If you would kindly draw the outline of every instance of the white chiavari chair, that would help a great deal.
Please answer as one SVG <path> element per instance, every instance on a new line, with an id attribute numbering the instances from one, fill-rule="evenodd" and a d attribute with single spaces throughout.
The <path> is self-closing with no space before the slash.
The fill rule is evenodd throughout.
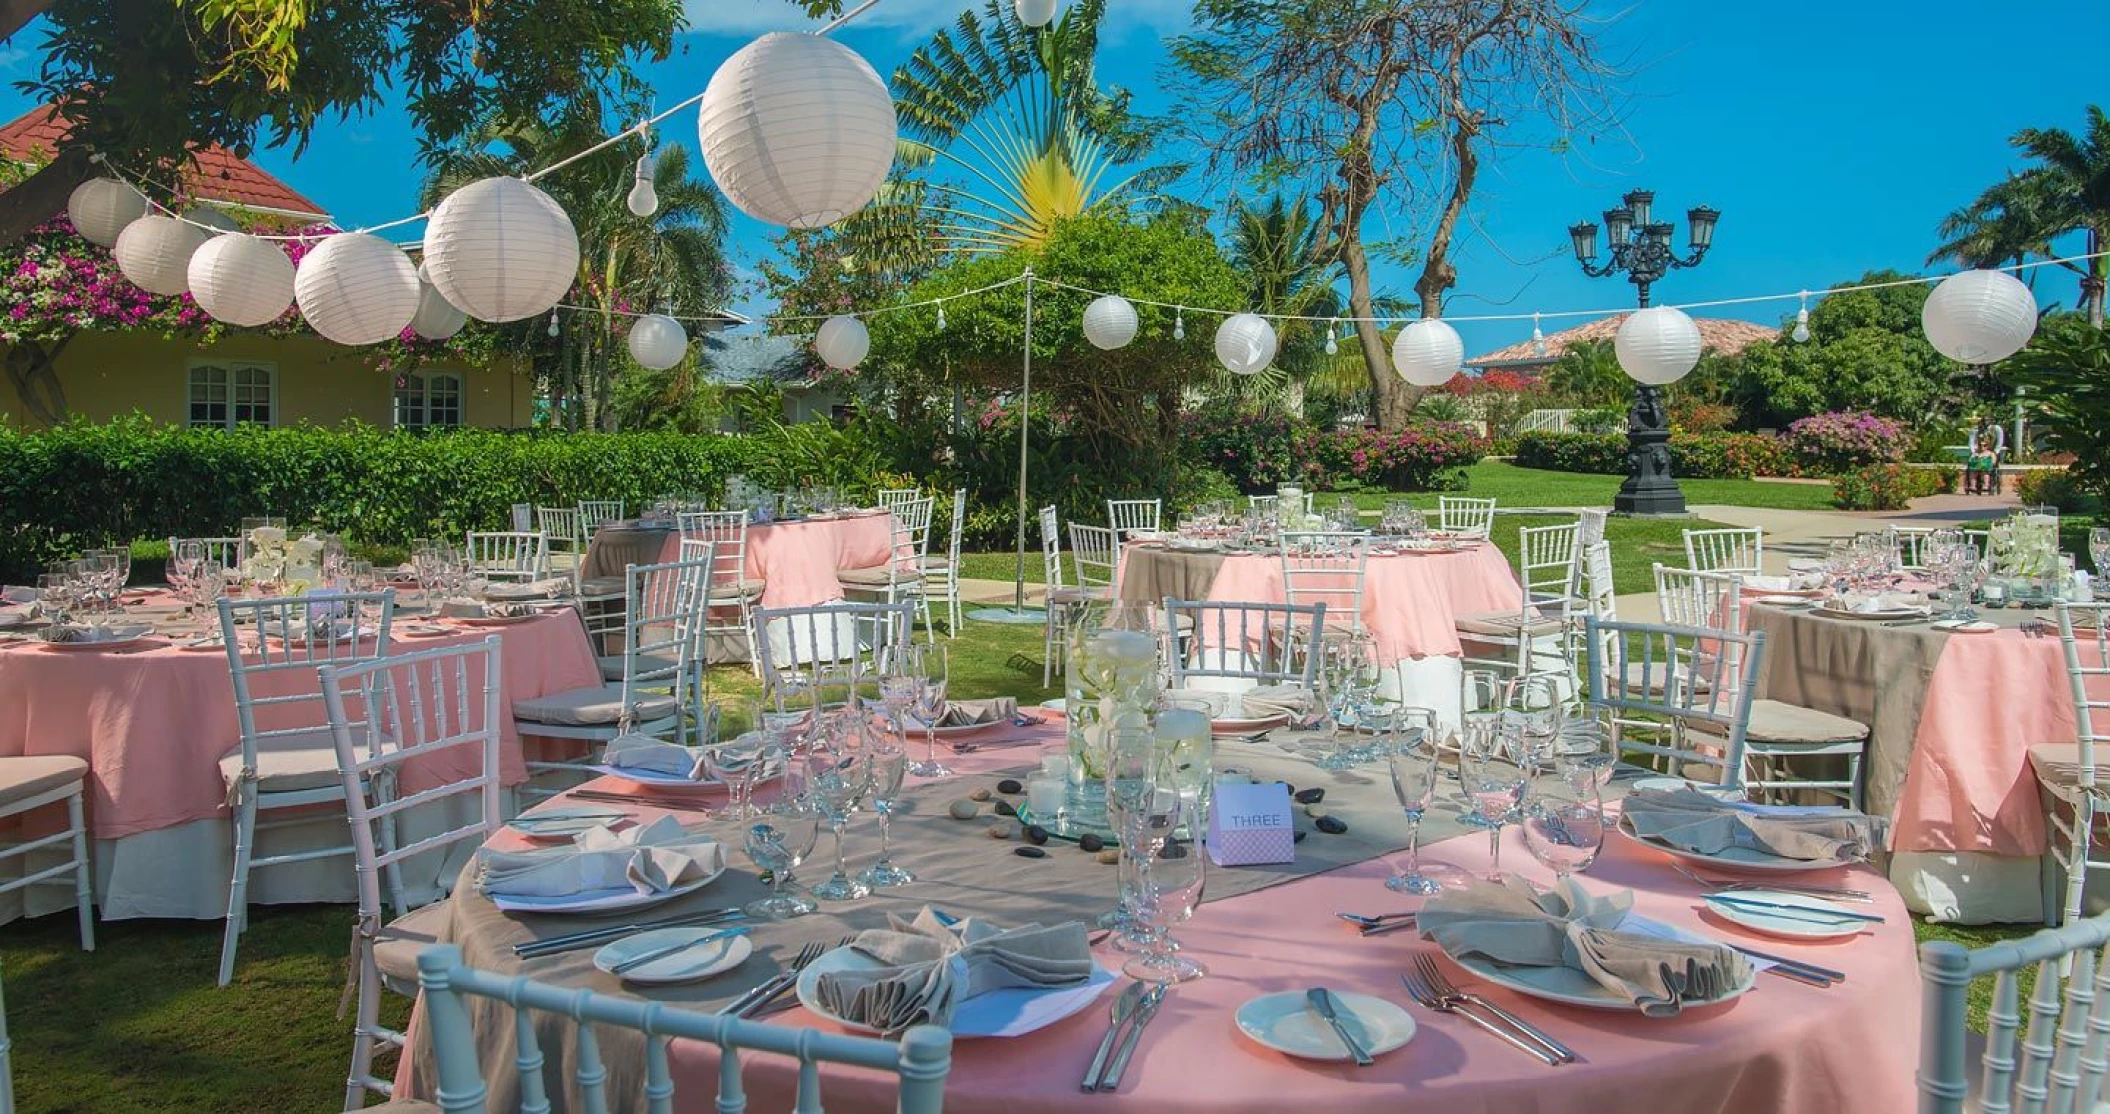
<path id="1" fill-rule="evenodd" d="M 785 711 L 789 700 L 805 696 L 819 703 L 822 688 L 876 679 L 880 675 L 879 662 L 888 649 L 912 640 L 914 602 L 905 600 L 892 603 L 839 601 L 800 607 L 755 610 L 753 638 L 761 664 L 764 693 L 771 698 L 777 711 Z M 781 653 L 776 643 L 782 635 Z"/>
<path id="2" fill-rule="evenodd" d="M 1299 652 L 1295 647 L 1318 645 L 1323 638 L 1328 607 L 1324 602 L 1301 605 L 1245 602 L 1182 601 L 1167 597 L 1163 602 L 1159 635 L 1167 659 L 1172 689 L 1204 688 L 1231 691 L 1252 686 L 1290 684 L 1313 692 L 1321 655 Z"/>
<path id="3" fill-rule="evenodd" d="M 1663 622 L 1677 626 L 1712 627 L 1733 630 L 1742 630 L 1741 574 L 1731 571 L 1708 571 L 1668 566 L 1656 562 L 1652 567 L 1659 612 Z"/>
<path id="4" fill-rule="evenodd" d="M 745 1051 L 795 1058 L 798 1064 L 795 1109 L 802 1114 L 821 1114 L 823 1063 L 892 1074 L 899 1079 L 896 1107 L 899 1114 L 941 1114 L 945 1079 L 950 1070 L 952 1035 L 940 1026 L 921 1025 L 887 1039 L 843 1035 L 686 1010 L 648 1001 L 493 974 L 464 966 L 460 947 L 450 944 L 431 947 L 418 957 L 420 980 L 433 1035 L 439 1108 L 449 1114 L 485 1114 L 487 1086 L 469 999 L 480 998 L 511 1007 L 515 1081 L 522 1110 L 575 1109 L 593 1111 L 648 1108 L 661 1114 L 675 1109 L 743 1114 L 748 1108 L 739 1055 Z M 645 1068 L 639 1094 L 610 1096 L 597 1031 L 632 1030 L 642 1035 Z M 676 1095 L 666 1047 L 673 1038 L 715 1046 L 719 1058 L 716 1095 Z M 547 1093 L 546 1063 L 572 1062 L 576 1095 Z"/>
<path id="5" fill-rule="evenodd" d="M 246 925 L 249 874 L 255 869 L 352 855 L 350 843 L 265 855 L 256 853 L 260 832 L 315 822 L 317 812 L 342 804 L 336 755 L 315 670 L 325 665 L 353 665 L 380 659 L 388 652 L 395 603 L 392 590 L 378 593 L 234 600 L 222 597 L 216 604 L 236 702 L 239 744 L 218 762 L 232 808 L 233 866 L 218 977 L 219 986 L 231 982 L 238 940 Z M 296 814 L 285 820 L 263 819 L 269 813 Z"/>
<path id="6" fill-rule="evenodd" d="M 1930 940 L 1919 946 L 1922 987 L 1921 1050 L 1917 1075 L 1919 1114 L 2041 1114 L 2104 1110 L 2105 1039 L 2110 1019 L 2110 916 L 2100 916 L 1971 951 L 1950 940 Z M 1972 983 L 1987 976 L 1993 979 L 1982 1046 L 1977 1050 L 1969 1022 Z M 2026 1005 L 2023 1000 L 2024 975 L 2035 976 Z M 1979 1072 L 1969 1073 L 1970 1060 L 1980 1061 Z"/>
<path id="7" fill-rule="evenodd" d="M 1072 559 L 1076 570 L 1078 586 L 1087 590 L 1100 589 L 1111 592 L 1118 564 L 1118 537 L 1113 529 L 1082 524 L 1072 521 L 1068 527 L 1071 543 Z"/>
<path id="8" fill-rule="evenodd" d="M 877 493 L 877 505 L 883 509 L 897 512 L 902 508 L 922 497 L 921 490 L 914 488 L 905 489 L 879 489 Z"/>
<path id="9" fill-rule="evenodd" d="M 876 598 L 887 603 L 919 601 L 926 591 L 923 567 L 927 554 L 930 521 L 935 501 L 934 497 L 924 496 L 909 501 L 890 513 L 891 526 L 889 560 L 879 565 L 837 570 L 837 578 L 846 591 Z M 935 637 L 933 630 L 928 632 L 931 642 Z"/>
<path id="10" fill-rule="evenodd" d="M 350 821 L 358 899 L 350 981 L 356 989 L 354 1047 L 345 1090 L 345 1111 L 361 1109 L 368 1093 L 393 1098 L 393 1085 L 372 1070 L 377 1050 L 404 1048 L 404 1034 L 381 1023 L 383 990 L 414 998 L 417 990 L 416 953 L 437 939 L 449 916 L 445 897 L 408 912 L 400 865 L 415 856 L 442 854 L 457 844 L 482 845 L 504 822 L 500 795 L 501 639 L 494 634 L 479 644 L 439 648 L 349 666 L 324 666 L 319 672 L 340 778 L 340 793 Z M 413 793 L 400 793 L 401 773 L 410 763 L 434 760 L 469 773 Z M 412 809 L 421 823 L 440 827 L 433 834 L 404 838 Z M 397 918 L 384 924 L 383 883 Z"/>
<path id="11" fill-rule="evenodd" d="M 625 519 L 626 501 L 618 500 L 585 500 L 577 504 L 584 536 L 589 540 L 601 527 Z"/>
<path id="12" fill-rule="evenodd" d="M 966 508 L 967 489 L 955 489 L 952 502 L 947 556 L 940 558 L 929 558 L 927 538 L 922 568 L 924 583 L 922 598 L 924 621 L 927 628 L 933 626 L 931 607 L 934 600 L 943 604 L 948 618 L 948 638 L 956 638 L 962 621 L 962 608 L 959 567 Z"/>
<path id="13" fill-rule="evenodd" d="M 1667 763 L 1668 772 L 1697 781 L 1695 770 L 1716 772 L 1715 783 L 1741 789 L 1748 722 L 1764 645 L 1763 633 L 1739 633 L 1710 628 L 1605 621 L 1587 617 L 1584 646 L 1590 657 L 1587 670 L 1590 705 L 1608 710 L 1621 725 L 1620 752 L 1644 754 Z M 1660 730 L 1631 730 L 1637 724 L 1660 724 Z"/>
<path id="14" fill-rule="evenodd" d="M 1487 539 L 1491 534 L 1497 503 L 1497 499 L 1442 495 L 1438 500 L 1438 531 L 1458 537 Z"/>
<path id="15" fill-rule="evenodd" d="M 534 530 L 533 516 L 534 508 L 532 504 L 526 503 L 515 503 L 510 505 L 509 512 L 509 529 L 516 532 L 528 532 Z"/>
<path id="16" fill-rule="evenodd" d="M 1109 526 L 1120 540 L 1125 540 L 1132 531 L 1158 532 L 1162 527 L 1163 499 L 1144 499 L 1118 500 L 1108 499 L 1107 504 Z"/>
<path id="17" fill-rule="evenodd" d="M 549 574 L 548 538 L 537 532 L 487 531 L 467 531 L 466 536 L 466 558 L 472 573 L 487 580 L 527 582 L 546 578 Z"/>
<path id="18" fill-rule="evenodd" d="M 84 815 L 84 790 L 90 767 L 87 761 L 71 755 L 26 755 L 0 758 L 0 822 L 49 806 L 64 804 L 68 821 L 63 828 L 45 834 L 26 837 L 0 848 L 0 861 L 22 859 L 21 875 L 0 883 L 0 895 L 33 886 L 64 883 L 70 874 L 77 908 L 79 940 L 84 951 L 94 951 L 94 916 L 92 867 Z M 26 856 L 63 845 L 67 858 L 54 863 L 32 862 Z"/>
<path id="19" fill-rule="evenodd" d="M 572 507 L 535 507 L 535 524 L 533 529 L 544 536 L 553 561 L 558 554 L 568 555 L 574 568 L 582 560 L 586 534 L 581 513 L 576 506 Z"/>
<path id="20" fill-rule="evenodd" d="M 1927 538 L 1933 531 L 1933 527 L 1900 527 L 1894 526 L 1889 529 L 1892 551 L 1896 553 L 1900 569 L 1911 571 L 1925 571 L 1925 566 L 1922 555 L 1922 548 Z"/>
<path id="21" fill-rule="evenodd" d="M 1272 519 L 1276 516 L 1279 505 L 1279 495 L 1248 495 L 1248 517 L 1254 517 Z"/>
<path id="22" fill-rule="evenodd" d="M 1569 612 L 1576 557 L 1577 522 L 1521 529 L 1517 571 L 1522 589 L 1518 609 L 1460 615 L 1454 624 L 1465 649 L 1463 663 L 1518 677 L 1538 674 L 1573 675 L 1573 664 L 1569 657 Z"/>
<path id="23" fill-rule="evenodd" d="M 1364 631 L 1364 607 L 1368 552 L 1366 535 L 1335 533 L 1317 534 L 1284 532 L 1280 558 L 1285 600 L 1292 605 L 1323 604 L 1328 617 L 1327 634 L 1358 635 Z"/>
<path id="24" fill-rule="evenodd" d="M 1754 528 L 1688 529 L 1682 532 L 1688 568 L 1702 572 L 1739 573 L 1756 576 L 1762 572 L 1763 546 L 1763 530 Z"/>
<path id="25" fill-rule="evenodd" d="M 748 576 L 746 557 L 751 519 L 746 511 L 677 512 L 676 519 L 682 540 L 684 561 L 696 555 L 687 550 L 692 542 L 714 543 L 715 548 L 707 599 L 712 613 L 704 630 L 706 652 L 710 635 L 745 636 L 751 628 L 751 615 L 767 588 L 766 578 Z M 698 667 L 708 665 L 708 653 L 699 650 Z M 761 672 L 750 651 L 750 664 L 758 678 Z"/>
<path id="26" fill-rule="evenodd" d="M 2078 920 L 2089 873 L 2110 868 L 2110 862 L 2093 857 L 2093 833 L 2104 807 L 2098 786 L 2110 781 L 2099 763 L 2099 746 L 2110 738 L 2110 602 L 2079 604 L 2060 602 L 2056 606 L 2064 660 L 2074 706 L 2077 731 L 2074 743 L 2043 743 L 2030 747 L 2030 764 L 2046 805 L 2048 869 L 2043 872 L 2045 923 L 2049 925 Z M 2061 876 L 2064 883 L 2063 902 L 2056 888 Z"/>
<path id="27" fill-rule="evenodd" d="M 1043 687 L 1050 686 L 1056 665 L 1066 653 L 1068 625 L 1077 608 L 1089 603 L 1111 599 L 1111 586 L 1068 585 L 1063 568 L 1059 516 L 1056 506 L 1051 505 L 1040 508 L 1039 519 L 1043 557 L 1045 601 Z M 1078 577 L 1082 581 L 1082 565 Z"/>

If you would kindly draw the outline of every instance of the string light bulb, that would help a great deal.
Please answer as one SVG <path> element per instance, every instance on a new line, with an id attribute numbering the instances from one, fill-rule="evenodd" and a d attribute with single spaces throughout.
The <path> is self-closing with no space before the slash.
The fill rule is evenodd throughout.
<path id="1" fill-rule="evenodd" d="M 1338 342 L 1337 337 L 1339 322 L 1337 318 L 1330 320 L 1327 331 L 1327 337 L 1324 350 L 1327 355 L 1332 356 L 1338 354 Z"/>
<path id="2" fill-rule="evenodd" d="M 937 306 L 936 326 L 937 330 L 942 331 L 946 328 L 946 320 L 944 308 L 942 302 Z"/>
<path id="3" fill-rule="evenodd" d="M 626 198 L 627 209 L 641 219 L 652 217 L 658 210 L 659 202 L 653 182 L 656 165 L 655 157 L 649 152 L 637 159 L 634 175 L 634 183 Z"/>
<path id="4" fill-rule="evenodd" d="M 1173 332 L 1173 338 L 1177 341 L 1184 340 L 1186 335 L 1184 327 L 1183 312 L 1183 307 L 1176 307 L 1175 314 L 1175 326 Z"/>
<path id="5" fill-rule="evenodd" d="M 560 334 L 560 327 L 557 311 L 553 309 L 550 314 L 547 329 L 547 335 L 552 338 L 557 338 Z"/>
<path id="6" fill-rule="evenodd" d="M 1547 353 L 1547 346 L 1540 322 L 1540 315 L 1537 311 L 1532 314 L 1533 321 L 1532 348 L 1534 355 L 1544 357 Z"/>
<path id="7" fill-rule="evenodd" d="M 1797 343 L 1805 343 L 1810 340 L 1808 301 L 1808 291 L 1801 291 L 1798 296 L 1801 303 L 1796 316 L 1796 323 L 1790 335 L 1792 340 Z"/>

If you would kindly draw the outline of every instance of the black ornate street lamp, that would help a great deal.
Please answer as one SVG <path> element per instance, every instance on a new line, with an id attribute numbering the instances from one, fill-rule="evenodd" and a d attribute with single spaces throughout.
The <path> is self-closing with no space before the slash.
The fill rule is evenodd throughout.
<path id="1" fill-rule="evenodd" d="M 1688 210 L 1690 255 L 1679 257 L 1673 249 L 1674 223 L 1653 221 L 1653 191 L 1635 190 L 1623 196 L 1623 205 L 1602 214 L 1611 256 L 1600 266 L 1596 223 L 1579 223 L 1569 228 L 1574 255 L 1587 276 L 1600 277 L 1622 273 L 1636 286 L 1640 308 L 1650 307 L 1650 286 L 1673 270 L 1697 267 L 1711 246 L 1720 211 L 1703 205 Z M 1655 386 L 1638 382 L 1629 417 L 1628 475 L 1613 503 L 1615 512 L 1635 514 L 1683 514 L 1686 508 L 1683 495 L 1667 465 L 1668 418 Z"/>

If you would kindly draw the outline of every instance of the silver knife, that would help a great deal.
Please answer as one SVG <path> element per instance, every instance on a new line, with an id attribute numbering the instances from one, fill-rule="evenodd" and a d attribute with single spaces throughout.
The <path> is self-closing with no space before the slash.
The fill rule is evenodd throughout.
<path id="1" fill-rule="evenodd" d="M 1117 1091 L 1123 1073 L 1138 1044 L 1143 1031 L 1153 1018 L 1167 992 L 1168 984 L 1157 984 L 1144 997 L 1138 1005 L 1131 1025 L 1115 1057 L 1097 1087 L 1099 1091 Z"/>
<path id="2" fill-rule="evenodd" d="M 1719 893 L 1704 896 L 1705 901 L 1741 908 L 1805 915 L 1794 919 L 1820 919 L 1831 923 L 1852 922 L 1881 924 L 1885 922 L 1885 918 L 1878 915 L 1857 913 L 1843 910 L 1834 910 L 1764 901 Z"/>
<path id="3" fill-rule="evenodd" d="M 616 964 L 611 969 L 611 973 L 621 975 L 655 961 L 707 943 L 712 943 L 734 937 L 747 935 L 752 929 L 747 926 L 722 930 L 655 950 L 644 955 L 631 958 Z"/>
<path id="4" fill-rule="evenodd" d="M 1358 1066 L 1371 1066 L 1375 1060 L 1348 1029 L 1339 1018 L 1334 997 L 1325 987 L 1313 987 L 1306 991 L 1307 1003 L 1314 1012 L 1328 1023 Z"/>
<path id="5" fill-rule="evenodd" d="M 1143 997 L 1146 984 L 1139 980 L 1129 984 L 1117 998 L 1110 1011 L 1110 1018 L 1107 1030 L 1094 1055 L 1080 1084 L 1082 1091 L 1089 1092 L 1096 1090 L 1107 1060 L 1121 1031 Z"/>

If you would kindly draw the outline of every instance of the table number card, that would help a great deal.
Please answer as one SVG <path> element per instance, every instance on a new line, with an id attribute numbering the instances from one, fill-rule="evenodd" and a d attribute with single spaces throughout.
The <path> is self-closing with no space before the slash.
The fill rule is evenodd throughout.
<path id="1" fill-rule="evenodd" d="M 1295 857 L 1291 799 L 1286 785 L 1279 782 L 1256 783 L 1219 783 L 1215 789 L 1207 845 L 1212 861 L 1222 866 L 1293 862 Z"/>

